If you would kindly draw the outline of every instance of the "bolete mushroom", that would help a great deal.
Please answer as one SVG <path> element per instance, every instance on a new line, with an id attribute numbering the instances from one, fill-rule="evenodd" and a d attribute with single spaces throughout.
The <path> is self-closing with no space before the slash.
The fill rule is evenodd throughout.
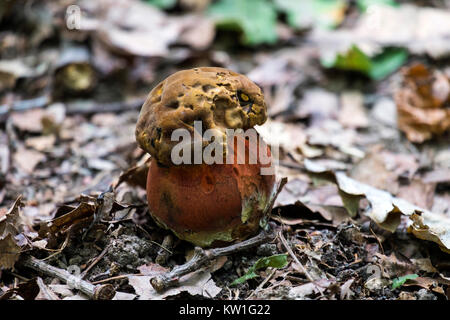
<path id="1" fill-rule="evenodd" d="M 141 110 L 136 128 L 136 139 L 140 146 L 161 164 L 172 165 L 171 155 L 172 149 L 178 142 L 170 140 L 174 130 L 184 128 L 194 133 L 194 121 L 201 121 L 203 130 L 211 129 L 217 130 L 225 137 L 225 129 L 241 129 L 245 130 L 264 123 L 268 117 L 263 95 L 260 88 L 245 76 L 223 68 L 211 67 L 204 67 L 180 71 L 170 76 L 157 85 L 150 93 Z M 202 142 L 208 145 L 208 140 Z"/>
<path id="2" fill-rule="evenodd" d="M 158 225 L 170 230 L 181 239 L 203 247 L 216 246 L 242 240 L 254 234 L 267 223 L 264 213 L 271 197 L 275 191 L 275 177 L 273 173 L 263 173 L 262 169 L 271 167 L 271 149 L 258 137 L 257 141 L 248 138 L 243 131 L 264 123 L 267 117 L 266 108 L 263 95 L 259 87 L 246 77 L 222 68 L 206 67 L 180 71 L 170 76 L 155 87 L 150 93 L 142 108 L 136 128 L 136 138 L 140 146 L 152 156 L 147 179 L 147 196 L 150 213 Z M 185 129 L 193 137 L 196 133 L 193 121 L 201 121 L 203 129 L 212 129 L 220 136 L 224 137 L 223 159 L 231 153 L 232 162 L 190 164 L 192 163 L 174 164 L 172 152 L 179 141 L 172 141 L 172 133 L 177 129 Z M 243 129 L 230 139 L 227 129 Z M 202 150 L 213 141 L 202 138 Z M 239 141 L 243 142 L 243 147 L 239 147 Z"/>

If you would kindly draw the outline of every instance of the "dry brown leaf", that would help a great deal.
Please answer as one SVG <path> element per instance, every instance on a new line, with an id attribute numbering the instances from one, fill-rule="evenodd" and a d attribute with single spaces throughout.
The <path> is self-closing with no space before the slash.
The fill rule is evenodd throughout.
<path id="1" fill-rule="evenodd" d="M 180 278 L 179 285 L 173 288 L 170 288 L 162 293 L 157 293 L 150 283 L 150 279 L 154 276 L 130 276 L 128 277 L 130 285 L 134 288 L 137 295 L 139 295 L 139 300 L 161 300 L 167 297 L 177 295 L 182 292 L 186 292 L 193 296 L 198 295 L 208 298 L 214 298 L 222 289 L 216 286 L 209 272 L 205 271 L 199 271 L 199 272 L 188 274 Z"/>
<path id="2" fill-rule="evenodd" d="M 356 214 L 360 198 L 365 197 L 372 206 L 364 213 L 383 228 L 389 231 L 394 232 L 400 224 L 400 218 L 403 214 L 408 217 L 408 230 L 414 234 L 418 238 L 432 241 L 438 244 L 443 251 L 450 253 L 450 217 L 440 213 L 434 213 L 414 205 L 404 199 L 393 197 L 390 193 L 370 186 L 352 179 L 347 176 L 342 172 L 333 172 L 306 159 L 304 163 L 307 170 L 320 175 L 336 183 L 341 191 L 340 195 L 350 215 L 354 216 Z"/>
<path id="3" fill-rule="evenodd" d="M 150 263 L 137 267 L 141 274 L 147 276 L 151 276 L 153 277 L 159 274 L 164 273 L 169 271 L 168 269 L 156 263 Z"/>
<path id="4" fill-rule="evenodd" d="M 330 280 L 325 279 L 321 279 L 316 281 L 307 283 L 299 286 L 293 287 L 291 288 L 289 292 L 289 296 L 291 299 L 302 300 L 313 294 L 317 294 L 321 291 L 318 290 L 324 290 L 334 283 Z"/>
<path id="5" fill-rule="evenodd" d="M 450 109 L 446 108 L 446 104 L 450 102 L 450 80 L 442 73 L 438 71 L 432 71 L 422 64 L 418 63 L 402 70 L 404 78 L 402 86 L 396 93 L 395 97 L 398 113 L 398 126 L 406 135 L 411 142 L 421 143 L 431 138 L 435 135 L 440 135 L 450 129 Z"/>
<path id="6" fill-rule="evenodd" d="M 27 244 L 26 238 L 21 234 L 22 228 L 19 212 L 19 208 L 24 205 L 21 200 L 23 196 L 19 196 L 9 210 L 0 210 L 0 270 L 12 268 L 19 257 L 22 247 Z"/>
<path id="7" fill-rule="evenodd" d="M 46 159 L 46 156 L 40 152 L 29 149 L 23 148 L 18 148 L 16 152 L 14 154 L 13 160 L 22 170 L 28 174 L 32 174 L 36 166 L 42 161 Z"/>
<path id="8" fill-rule="evenodd" d="M 340 290 L 340 296 L 341 300 L 347 300 L 351 298 L 354 294 L 354 293 L 350 288 L 354 281 L 354 279 L 350 279 L 345 282 L 345 283 L 341 285 Z"/>
<path id="9" fill-rule="evenodd" d="M 406 200 L 416 205 L 427 209 L 431 209 L 433 205 L 433 198 L 435 191 L 435 184 L 431 183 L 426 183 L 422 180 L 417 179 L 413 179 L 408 185 L 404 185 L 400 186 L 397 196 Z"/>
<path id="10" fill-rule="evenodd" d="M 50 247 L 53 241 L 60 233 L 64 233 L 66 231 L 71 227 L 76 224 L 85 223 L 91 219 L 93 215 L 97 208 L 95 204 L 88 203 L 83 201 L 79 206 L 66 213 L 65 214 L 50 221 L 41 223 L 39 231 L 39 235 L 42 237 L 48 237 Z"/>
<path id="11" fill-rule="evenodd" d="M 16 127 L 23 131 L 36 132 L 34 133 L 42 132 L 43 127 L 41 119 L 45 116 L 45 109 L 37 108 L 39 109 L 33 109 L 22 112 L 12 112 L 11 117 L 13 123 Z"/>
<path id="12" fill-rule="evenodd" d="M 364 97 L 362 93 L 355 91 L 350 91 L 348 92 L 343 92 L 340 98 L 341 108 L 338 117 L 339 121 L 344 127 L 357 128 L 364 128 L 368 126 L 369 122 L 364 105 Z"/>
<path id="13" fill-rule="evenodd" d="M 397 193 L 399 185 L 398 180 L 398 174 L 388 169 L 385 163 L 385 157 L 382 153 L 382 148 L 381 144 L 376 146 L 372 147 L 367 155 L 351 169 L 350 176 L 351 177 L 356 180 L 370 185 L 376 188 L 384 189 L 389 191 L 392 193 Z"/>
<path id="14" fill-rule="evenodd" d="M 0 239 L 0 270 L 5 269 L 9 269 L 13 267 L 15 263 L 18 259 L 20 255 L 21 250 L 20 246 L 16 242 L 14 238 L 10 233 L 4 238 Z"/>
<path id="15" fill-rule="evenodd" d="M 48 151 L 49 151 L 53 148 L 56 141 L 56 137 L 53 135 L 49 135 L 47 136 L 42 136 L 27 138 L 25 142 L 25 145 L 34 149 L 41 152 Z"/>

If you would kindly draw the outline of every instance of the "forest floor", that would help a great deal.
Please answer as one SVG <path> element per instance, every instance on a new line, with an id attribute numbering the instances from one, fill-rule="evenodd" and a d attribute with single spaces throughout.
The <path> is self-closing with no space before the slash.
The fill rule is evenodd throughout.
<path id="1" fill-rule="evenodd" d="M 345 7 L 338 28 L 320 29 L 315 24 L 295 27 L 288 22 L 295 9 L 278 14 L 274 31 L 276 42 L 248 32 L 240 43 L 239 33 L 213 23 L 183 1 L 162 11 L 138 0 L 110 6 L 105 1 L 78 1 L 86 17 L 80 30 L 66 30 L 68 1 L 30 1 L 28 6 L 12 0 L 0 13 L 0 299 L 86 299 L 94 297 L 50 273 L 28 266 L 30 256 L 61 270 L 68 270 L 85 284 L 111 284 L 117 299 L 356 299 L 446 300 L 450 298 L 450 70 L 448 30 L 431 30 L 435 18 L 449 22 L 449 2 L 433 1 L 433 6 L 417 1 L 397 1 L 399 6 L 385 9 L 399 19 L 416 16 L 419 30 L 433 33 L 433 44 L 427 34 L 417 40 L 400 31 L 387 42 L 382 38 L 400 27 L 394 23 L 382 24 L 374 35 L 363 31 L 366 14 L 353 3 Z M 268 144 L 280 145 L 280 160 L 276 167 L 277 179 L 289 178 L 272 208 L 271 221 L 275 239 L 256 247 L 215 259 L 197 271 L 183 277 L 175 287 L 156 293 L 149 280 L 191 260 L 195 247 L 157 226 L 149 215 L 145 187 L 148 155 L 137 145 L 134 134 L 139 111 L 149 91 L 166 77 L 176 71 L 199 66 L 220 66 L 246 75 L 263 89 L 270 119 L 258 129 Z M 208 5 L 213 13 L 232 1 L 220 0 Z M 312 20 L 330 19 L 330 13 L 319 13 Z M 355 45 L 344 51 L 339 47 L 350 40 Z M 144 41 L 138 31 L 141 26 L 150 38 Z"/>

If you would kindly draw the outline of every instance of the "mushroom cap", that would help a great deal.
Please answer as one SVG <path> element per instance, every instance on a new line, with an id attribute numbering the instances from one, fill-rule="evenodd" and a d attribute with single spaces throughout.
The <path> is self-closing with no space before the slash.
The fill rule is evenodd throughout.
<path id="1" fill-rule="evenodd" d="M 193 138 L 194 132 L 194 121 L 202 121 L 202 130 L 212 129 L 217 131 L 226 142 L 225 129 L 241 129 L 245 130 L 254 126 L 263 124 L 267 118 L 266 106 L 261 89 L 245 76 L 223 68 L 213 67 L 202 67 L 177 72 L 167 78 L 157 85 L 150 93 L 141 110 L 136 128 L 136 138 L 139 145 L 161 164 L 172 165 L 171 154 L 172 149 L 179 141 L 171 141 L 172 132 L 177 129 L 184 128 L 188 130 Z M 209 144 L 209 141 L 202 141 L 203 148 Z M 223 148 L 224 154 L 227 148 Z"/>

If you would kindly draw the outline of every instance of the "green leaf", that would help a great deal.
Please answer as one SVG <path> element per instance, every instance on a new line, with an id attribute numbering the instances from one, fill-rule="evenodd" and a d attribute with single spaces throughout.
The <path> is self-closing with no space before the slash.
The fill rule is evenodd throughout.
<path id="1" fill-rule="evenodd" d="M 378 80 L 382 79 L 396 70 L 404 64 L 408 58 L 408 54 L 407 50 L 400 48 L 387 48 L 380 54 L 376 56 L 372 59 L 372 63 L 371 68 L 369 72 L 369 76 L 373 79 Z"/>
<path id="2" fill-rule="evenodd" d="M 147 3 L 156 7 L 163 9 L 169 9 L 173 7 L 174 7 L 177 2 L 177 0 L 146 0 Z"/>
<path id="3" fill-rule="evenodd" d="M 328 68 L 335 68 L 345 70 L 354 71 L 358 71 L 366 74 L 370 71 L 371 65 L 370 58 L 355 45 L 353 45 L 348 51 L 344 53 L 340 53 L 335 57 L 334 61 L 322 61 L 323 65 Z"/>
<path id="4" fill-rule="evenodd" d="M 415 279 L 419 276 L 416 274 L 410 274 L 397 278 L 393 279 L 392 288 L 393 290 L 400 287 L 408 280 L 413 279 Z"/>
<path id="5" fill-rule="evenodd" d="M 220 0 L 209 7 L 208 14 L 215 19 L 218 28 L 236 30 L 241 30 L 243 34 L 242 42 L 247 45 L 256 45 L 264 43 L 271 44 L 275 43 L 278 38 L 276 31 L 276 21 L 277 17 L 275 9 L 272 3 L 266 0 Z"/>
<path id="6" fill-rule="evenodd" d="M 279 10 L 286 13 L 287 17 L 287 21 L 292 27 L 301 29 L 310 27 L 311 26 L 317 26 L 323 28 L 334 28 L 340 24 L 345 17 L 345 11 L 347 6 L 346 1 L 342 0 L 275 0 L 275 4 Z"/>
<path id="7" fill-rule="evenodd" d="M 258 277 L 256 273 L 257 270 L 269 267 L 276 268 L 284 268 L 287 264 L 287 254 L 280 254 L 271 256 L 267 257 L 264 257 L 260 259 L 250 268 L 246 274 L 232 282 L 231 285 L 232 286 L 243 283 L 250 279 Z"/>
<path id="8" fill-rule="evenodd" d="M 362 73 L 375 80 L 379 80 L 382 79 L 396 70 L 404 64 L 408 57 L 408 53 L 405 49 L 399 48 L 387 48 L 381 53 L 372 58 L 369 57 L 354 44 L 347 52 L 338 54 L 334 59 L 328 60 L 322 59 L 321 62 L 324 67 L 329 68 L 335 68 L 343 70 L 354 71 Z"/>
<path id="9" fill-rule="evenodd" d="M 398 5 L 398 3 L 394 0 L 357 0 L 357 5 L 359 9 L 363 12 L 365 12 L 370 6 L 375 5 L 385 5 L 395 7 L 399 6 Z"/>

